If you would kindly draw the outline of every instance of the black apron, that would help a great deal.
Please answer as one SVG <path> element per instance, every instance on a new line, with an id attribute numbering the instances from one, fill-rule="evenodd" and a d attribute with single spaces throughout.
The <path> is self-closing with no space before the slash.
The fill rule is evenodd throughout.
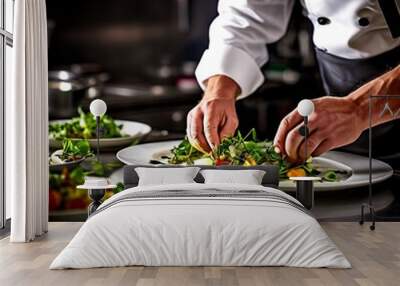
<path id="1" fill-rule="evenodd" d="M 338 57 L 327 53 L 319 49 L 316 49 L 316 55 L 324 87 L 327 95 L 334 96 L 345 96 L 364 84 L 390 70 L 400 64 L 400 46 L 394 49 L 380 55 L 371 58 L 351 60 Z M 374 127 L 373 130 L 373 156 L 383 160 L 389 162 L 393 159 L 400 157 L 400 119 Z M 347 146 L 340 148 L 342 150 L 362 155 L 368 155 L 368 129 L 360 137 L 357 141 Z"/>

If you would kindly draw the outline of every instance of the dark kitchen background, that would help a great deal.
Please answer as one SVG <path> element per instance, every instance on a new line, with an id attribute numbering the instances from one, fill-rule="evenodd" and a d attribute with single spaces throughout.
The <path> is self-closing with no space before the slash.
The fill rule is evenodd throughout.
<path id="1" fill-rule="evenodd" d="M 150 125 L 156 130 L 164 130 L 173 136 L 185 134 L 186 114 L 201 97 L 201 92 L 194 77 L 194 70 L 203 52 L 208 47 L 208 26 L 217 14 L 217 0 L 163 0 L 155 1 L 121 0 L 115 1 L 73 0 L 65 1 L 47 0 L 49 28 L 49 62 L 50 70 L 57 70 L 72 64 L 96 64 L 96 68 L 108 74 L 109 78 L 99 92 L 109 105 L 109 113 L 119 119 L 138 120 Z M 297 104 L 299 97 L 314 97 L 322 95 L 310 40 L 310 25 L 302 15 L 301 5 L 297 5 L 287 35 L 276 44 L 269 47 L 272 60 L 264 69 L 268 80 L 254 96 L 239 103 L 238 110 L 241 121 L 240 129 L 244 131 L 256 126 L 260 136 L 272 138 L 281 117 Z M 51 118 L 70 116 L 60 110 L 62 106 L 51 106 Z M 81 102 L 75 101 L 71 111 Z"/>
<path id="2" fill-rule="evenodd" d="M 217 0 L 160 0 L 156 1 L 126 0 L 107 1 L 103 0 L 47 0 L 47 8 L 49 43 L 49 103 L 50 119 L 70 118 L 75 115 L 78 105 L 87 110 L 90 101 L 95 98 L 102 98 L 107 102 L 108 108 L 107 113 L 117 119 L 140 121 L 150 125 L 154 131 L 144 141 L 157 141 L 183 138 L 186 126 L 186 113 L 201 99 L 202 93 L 195 79 L 194 72 L 197 64 L 208 44 L 208 27 L 217 14 Z M 260 138 L 273 139 L 280 120 L 297 105 L 300 99 L 318 97 L 324 95 L 315 60 L 311 37 L 312 27 L 308 20 L 304 17 L 300 1 L 296 2 L 287 33 L 278 43 L 268 46 L 271 61 L 263 68 L 266 79 L 265 83 L 251 96 L 237 103 L 241 131 L 245 132 L 255 127 Z M 339 204 L 351 198 L 365 198 L 366 193 L 355 190 L 340 195 L 320 194 L 321 199 L 328 199 Z M 82 218 L 81 210 L 76 217 L 62 212 L 58 215 L 56 207 L 52 213 L 51 220 L 78 220 Z M 82 204 L 77 203 L 66 208 L 82 209 Z M 392 194 L 389 205 L 397 204 Z M 384 213 L 393 213 L 393 207 Z"/>

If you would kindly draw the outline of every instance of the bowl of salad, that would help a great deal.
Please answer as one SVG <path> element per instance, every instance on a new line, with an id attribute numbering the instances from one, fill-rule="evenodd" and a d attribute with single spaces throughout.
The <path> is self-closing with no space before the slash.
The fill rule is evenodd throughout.
<path id="1" fill-rule="evenodd" d="M 69 139 L 64 139 L 63 144 L 63 148 L 55 151 L 49 157 L 49 167 L 51 172 L 60 172 L 64 169 L 72 170 L 82 163 L 86 158 L 93 156 L 88 140 L 75 140 L 73 141 Z"/>
<path id="2" fill-rule="evenodd" d="M 61 148 L 64 139 L 77 140 L 86 139 L 92 148 L 97 147 L 96 130 L 96 119 L 90 112 L 86 113 L 79 108 L 78 111 L 79 116 L 66 120 L 58 120 L 50 121 L 49 126 L 49 143 L 51 148 L 54 149 Z M 116 120 L 108 115 L 103 115 L 100 119 L 100 148 L 107 149 L 119 148 L 128 146 L 138 142 L 145 136 L 151 132 L 151 127 L 146 124 L 134 121 Z"/>

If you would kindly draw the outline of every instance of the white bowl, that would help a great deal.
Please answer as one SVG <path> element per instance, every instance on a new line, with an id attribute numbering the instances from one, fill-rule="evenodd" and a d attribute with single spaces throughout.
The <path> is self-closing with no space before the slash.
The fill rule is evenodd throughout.
<path id="1" fill-rule="evenodd" d="M 116 138 L 100 138 L 99 143 L 99 147 L 102 149 L 107 149 L 120 148 L 125 147 L 130 145 L 136 141 L 140 141 L 144 137 L 150 133 L 152 129 L 149 125 L 140 122 L 132 121 L 119 120 L 115 120 L 116 124 L 120 125 L 121 123 L 123 126 L 121 132 L 128 136 Z M 49 141 L 50 147 L 53 149 L 57 149 L 62 147 L 62 141 L 55 140 L 50 138 Z M 94 150 L 97 146 L 97 139 L 88 139 L 90 145 Z M 50 124 L 57 123 L 64 123 L 70 120 L 56 120 L 54 121 L 50 121 Z M 75 138 L 74 140 L 79 140 L 81 139 Z"/>

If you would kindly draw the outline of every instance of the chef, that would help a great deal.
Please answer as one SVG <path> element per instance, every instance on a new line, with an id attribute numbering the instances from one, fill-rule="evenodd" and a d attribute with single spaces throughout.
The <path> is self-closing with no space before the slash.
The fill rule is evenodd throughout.
<path id="1" fill-rule="evenodd" d="M 302 4 L 314 27 L 313 40 L 321 76 L 327 96 L 314 99 L 315 111 L 309 119 L 310 137 L 308 141 L 308 149 L 312 155 L 318 155 L 335 148 L 346 146 L 352 151 L 363 153 L 366 149 L 367 138 L 363 132 L 368 126 L 369 95 L 383 95 L 400 94 L 400 0 L 303 0 Z M 192 144 L 208 152 L 219 144 L 223 138 L 234 133 L 239 123 L 235 108 L 236 100 L 244 98 L 254 92 L 264 81 L 263 75 L 259 68 L 269 60 L 266 45 L 280 39 L 286 31 L 292 8 L 295 0 L 220 0 L 218 7 L 219 14 L 210 27 L 210 40 L 209 47 L 204 53 L 196 71 L 197 78 L 204 91 L 203 99 L 189 113 L 187 119 L 187 135 Z M 373 133 L 380 144 L 386 144 L 384 150 L 389 153 L 399 151 L 399 144 L 387 144 L 400 135 L 399 123 L 395 125 L 396 111 L 400 109 L 400 100 L 388 98 L 376 101 L 372 115 L 372 125 L 377 126 Z M 295 110 L 282 120 L 274 141 L 275 149 L 293 161 L 303 160 L 304 141 L 299 131 L 303 120 Z M 389 107 L 391 112 L 381 112 Z"/>

